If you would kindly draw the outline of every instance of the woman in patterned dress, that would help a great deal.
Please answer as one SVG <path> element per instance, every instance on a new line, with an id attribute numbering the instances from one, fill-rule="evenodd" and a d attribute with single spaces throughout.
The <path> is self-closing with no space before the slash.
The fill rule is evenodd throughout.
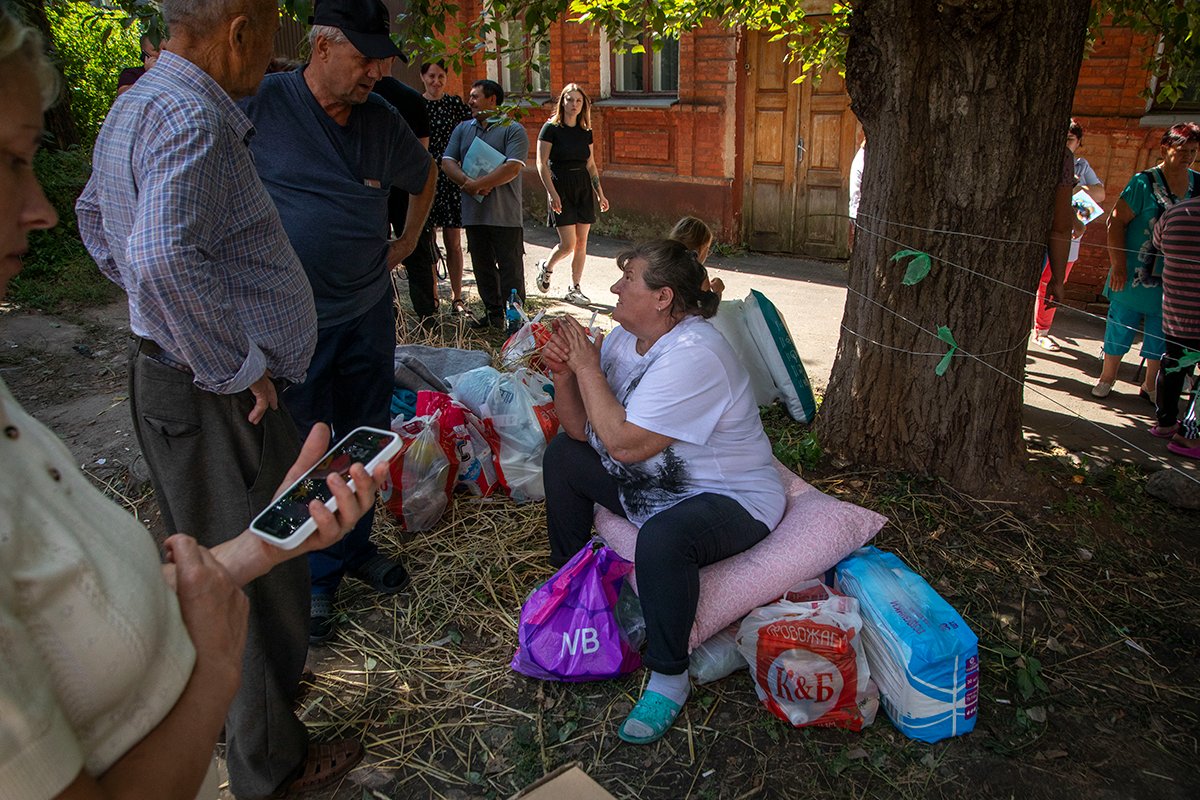
<path id="1" fill-rule="evenodd" d="M 442 156 L 452 131 L 459 123 L 471 118 L 471 111 L 461 97 L 445 93 L 447 74 L 443 61 L 422 63 L 421 74 L 425 89 L 423 96 L 426 101 L 429 115 L 430 137 L 429 149 L 439 167 L 436 193 L 429 219 L 430 226 L 442 228 L 448 272 L 453 294 L 453 308 L 456 313 L 466 313 L 467 308 L 462 296 L 462 282 L 464 259 L 461 241 L 461 194 L 457 186 L 451 183 L 440 167 Z"/>

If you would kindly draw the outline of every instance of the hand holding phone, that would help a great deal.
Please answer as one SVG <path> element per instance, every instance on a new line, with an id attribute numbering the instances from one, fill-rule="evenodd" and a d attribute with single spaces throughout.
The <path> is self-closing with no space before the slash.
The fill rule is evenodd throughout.
<path id="1" fill-rule="evenodd" d="M 353 492 L 354 484 L 349 468 L 356 463 L 362 463 L 368 473 L 373 473 L 376 467 L 389 461 L 400 449 L 401 440 L 394 432 L 362 427 L 353 431 L 330 449 L 322 459 L 296 481 L 250 523 L 251 532 L 279 548 L 289 550 L 298 546 L 314 532 L 317 526 L 309 511 L 309 504 L 314 500 L 320 501 L 331 511 L 337 511 L 337 502 L 325 480 L 332 474 L 339 474 Z"/>

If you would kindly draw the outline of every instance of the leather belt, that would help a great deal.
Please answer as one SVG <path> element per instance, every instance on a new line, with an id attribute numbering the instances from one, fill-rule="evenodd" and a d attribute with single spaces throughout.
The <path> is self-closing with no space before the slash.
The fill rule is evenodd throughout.
<path id="1" fill-rule="evenodd" d="M 189 375 L 194 375 L 193 371 L 185 364 L 173 358 L 167 353 L 155 342 L 143 337 L 138 337 L 138 352 L 164 365 Z"/>

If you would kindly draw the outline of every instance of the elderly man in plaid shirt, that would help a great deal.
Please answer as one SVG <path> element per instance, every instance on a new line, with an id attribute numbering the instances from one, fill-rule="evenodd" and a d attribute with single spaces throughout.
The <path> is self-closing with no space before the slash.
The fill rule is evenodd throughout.
<path id="1" fill-rule="evenodd" d="M 133 421 L 168 532 L 187 532 L 209 548 L 246 527 L 253 515 L 266 506 L 300 451 L 297 430 L 280 399 L 287 386 L 304 380 L 315 347 L 316 319 L 312 290 L 273 205 L 255 170 L 248 145 L 255 129 L 233 100 L 255 92 L 269 62 L 279 19 L 275 0 L 163 0 L 161 7 L 173 35 L 155 68 L 115 102 L 96 143 L 93 175 L 76 207 L 82 238 L 103 272 L 126 291 L 135 343 L 130 358 L 130 401 Z M 225 723 L 230 788 L 238 798 L 262 798 L 312 788 L 339 779 L 363 754 L 357 740 L 313 745 L 293 709 L 307 652 L 308 572 L 305 559 L 293 559 L 247 586 L 251 617 L 241 685 Z"/>

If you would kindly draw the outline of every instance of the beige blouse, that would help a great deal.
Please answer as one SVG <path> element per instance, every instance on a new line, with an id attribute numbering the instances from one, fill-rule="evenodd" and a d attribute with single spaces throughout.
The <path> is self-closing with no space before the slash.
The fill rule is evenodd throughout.
<path id="1" fill-rule="evenodd" d="M 0 794 L 5 798 L 53 798 L 83 770 L 99 776 L 158 724 L 178 700 L 190 676 L 195 657 L 175 596 L 162 579 L 157 548 L 148 532 L 137 520 L 97 491 L 80 472 L 67 448 L 48 430 L 24 412 L 0 380 Z"/>

